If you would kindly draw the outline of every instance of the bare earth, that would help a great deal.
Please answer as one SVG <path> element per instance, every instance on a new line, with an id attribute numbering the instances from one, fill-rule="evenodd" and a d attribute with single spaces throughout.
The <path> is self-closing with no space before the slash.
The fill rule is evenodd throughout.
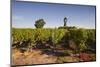
<path id="1" fill-rule="evenodd" d="M 12 57 L 12 65 L 21 65 L 34 64 L 41 64 L 52 63 L 56 63 L 57 59 L 57 57 L 51 55 L 41 54 L 41 51 L 39 50 L 26 51 L 25 53 L 21 53 L 17 50 L 13 50 Z"/>
<path id="2" fill-rule="evenodd" d="M 91 59 L 94 59 L 95 61 L 95 54 L 91 54 L 90 56 L 90 54 L 82 53 L 82 55 L 80 55 L 80 58 L 76 56 L 69 56 L 59 57 L 51 55 L 48 55 L 44 53 L 44 55 L 41 50 L 37 50 L 39 49 L 24 51 L 26 52 L 22 53 L 18 50 L 17 49 L 13 49 L 12 52 L 12 65 L 25 65 L 38 64 L 46 64 L 50 63 L 48 64 L 53 63 L 58 63 L 71 62 L 87 61 L 91 61 Z"/>

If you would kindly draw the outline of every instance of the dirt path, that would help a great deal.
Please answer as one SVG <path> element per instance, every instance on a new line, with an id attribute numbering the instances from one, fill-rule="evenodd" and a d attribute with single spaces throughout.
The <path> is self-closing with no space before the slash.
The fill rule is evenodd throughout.
<path id="1" fill-rule="evenodd" d="M 34 64 L 41 64 L 52 63 L 56 63 L 57 59 L 57 57 L 51 55 L 41 54 L 41 51 L 39 50 L 34 50 L 29 52 L 29 51 L 24 52 L 26 53 L 20 53 L 19 51 L 15 50 L 14 50 L 12 54 L 12 63 L 13 61 L 12 65 L 21 65 Z"/>
<path id="2" fill-rule="evenodd" d="M 81 57 L 73 56 L 74 54 L 71 56 L 61 56 L 57 57 L 59 56 L 48 55 L 42 52 L 42 50 L 36 49 L 28 51 L 26 51 L 23 53 L 22 54 L 19 50 L 15 49 L 13 50 L 12 51 L 12 65 L 23 65 L 36 64 L 41 64 L 54 63 L 63 63 L 67 62 L 65 63 L 72 62 L 86 61 L 91 61 L 93 58 L 95 61 L 95 54 L 91 54 L 81 53 L 80 56 Z"/>

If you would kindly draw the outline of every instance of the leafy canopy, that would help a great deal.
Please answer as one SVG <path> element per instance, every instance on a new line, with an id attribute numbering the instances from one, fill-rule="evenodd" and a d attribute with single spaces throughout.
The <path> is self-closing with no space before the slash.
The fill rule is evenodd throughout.
<path id="1" fill-rule="evenodd" d="M 40 19 L 34 22 L 36 23 L 34 24 L 36 28 L 44 28 L 42 27 L 46 24 L 44 20 L 45 19 Z"/>

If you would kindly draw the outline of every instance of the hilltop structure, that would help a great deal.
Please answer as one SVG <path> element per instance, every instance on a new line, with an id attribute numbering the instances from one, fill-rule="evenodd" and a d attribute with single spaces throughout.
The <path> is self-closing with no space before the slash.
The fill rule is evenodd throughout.
<path id="1" fill-rule="evenodd" d="M 64 20 L 64 27 L 67 27 L 67 17 L 65 17 Z"/>

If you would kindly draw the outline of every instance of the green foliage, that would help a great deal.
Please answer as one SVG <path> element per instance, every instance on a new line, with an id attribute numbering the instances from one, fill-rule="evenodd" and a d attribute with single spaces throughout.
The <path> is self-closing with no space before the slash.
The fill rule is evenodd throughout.
<path id="1" fill-rule="evenodd" d="M 69 26 L 61 26 L 57 28 L 60 29 L 65 29 L 69 30 L 72 29 L 76 29 L 78 28 L 74 26 L 70 27 L 72 26 L 68 27 Z"/>
<path id="2" fill-rule="evenodd" d="M 95 42 L 95 30 L 93 29 L 94 30 L 90 29 L 70 29 L 70 39 L 73 39 L 76 44 L 77 44 L 79 49 L 82 50 L 88 49 L 88 45 L 90 44 L 94 44 L 92 43 Z M 91 41 L 91 42 L 90 43 L 90 41 Z"/>
<path id="3" fill-rule="evenodd" d="M 38 28 L 43 28 L 44 24 L 46 24 L 44 20 L 42 19 L 38 19 L 40 20 L 35 21 L 35 27 Z"/>
<path id="4" fill-rule="evenodd" d="M 77 27 L 73 26 L 69 26 L 71 27 L 67 27 L 68 30 L 73 29 L 77 29 Z"/>
<path id="5" fill-rule="evenodd" d="M 54 29 L 52 32 L 52 36 L 54 44 L 57 44 L 60 40 L 61 42 L 61 40 L 65 34 L 65 33 L 69 32 L 67 30 L 63 29 Z"/>
<path id="6" fill-rule="evenodd" d="M 54 45 L 60 45 L 58 43 L 62 41 L 63 40 L 64 41 L 63 44 L 64 42 L 66 46 L 67 44 L 70 40 L 74 40 L 72 41 L 76 43 L 75 44 L 79 47 L 76 47 L 80 49 L 80 50 L 84 50 L 88 48 L 90 46 L 92 46 L 92 43 L 94 47 L 95 45 L 95 30 L 93 29 L 94 30 L 90 29 L 69 29 L 71 30 L 64 29 L 60 29 L 54 28 L 56 29 L 48 28 L 44 29 L 46 28 L 29 29 L 18 29 L 14 28 L 13 27 L 12 32 L 13 43 L 19 42 L 25 40 L 31 39 L 31 40 L 34 45 L 37 41 L 41 41 L 43 43 L 47 42 L 49 39 L 49 38 L 53 38 L 51 39 Z"/>
<path id="7" fill-rule="evenodd" d="M 45 29 L 37 28 L 39 29 L 13 29 L 12 35 L 14 43 L 16 40 L 16 42 L 24 40 L 31 39 L 33 42 L 34 44 L 36 41 L 40 41 L 41 40 L 43 42 L 47 41 L 49 38 L 50 37 L 52 37 L 52 42 L 53 40 L 54 44 L 58 43 L 58 41 L 60 41 L 65 34 L 66 31 L 67 33 L 67 30 L 63 29 L 47 29 L 43 28 Z"/>
<path id="8" fill-rule="evenodd" d="M 65 29 L 69 28 L 65 26 L 62 26 L 58 27 L 58 29 Z"/>
<path id="9" fill-rule="evenodd" d="M 34 35 L 33 35 L 35 31 L 36 30 L 30 29 L 17 29 L 13 28 L 12 31 L 12 33 L 13 43 L 18 42 L 25 40 L 31 39 L 34 43 L 35 40 Z"/>
<path id="10" fill-rule="evenodd" d="M 83 51 L 87 49 L 87 46 L 85 42 L 84 41 L 79 44 L 80 51 Z"/>
<path id="11" fill-rule="evenodd" d="M 95 32 L 97 32 L 93 29 L 94 30 L 87 30 L 88 34 L 87 33 L 88 37 L 86 42 L 89 49 L 96 49 L 96 36 Z"/>
<path id="12" fill-rule="evenodd" d="M 70 38 L 74 40 L 77 44 L 81 44 L 80 43 L 87 40 L 87 31 L 83 29 L 71 29 L 70 32 L 70 36 L 71 34 Z"/>

